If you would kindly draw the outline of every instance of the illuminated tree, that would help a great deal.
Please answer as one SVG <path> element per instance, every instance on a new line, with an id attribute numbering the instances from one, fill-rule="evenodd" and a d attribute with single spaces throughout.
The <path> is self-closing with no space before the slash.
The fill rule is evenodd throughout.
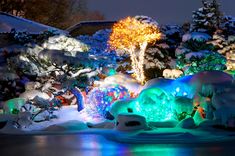
<path id="1" fill-rule="evenodd" d="M 144 83 L 145 78 L 144 71 L 144 57 L 146 49 L 149 44 L 153 44 L 156 40 L 160 39 L 161 35 L 161 34 L 157 25 L 147 22 L 138 20 L 135 18 L 131 17 L 127 17 L 127 18 L 121 20 L 115 24 L 114 25 L 112 29 L 112 34 L 111 32 L 109 43 L 111 47 L 111 49 L 121 49 L 126 51 L 130 53 L 130 57 L 132 62 L 132 68 L 134 72 L 136 78 L 140 83 Z"/>

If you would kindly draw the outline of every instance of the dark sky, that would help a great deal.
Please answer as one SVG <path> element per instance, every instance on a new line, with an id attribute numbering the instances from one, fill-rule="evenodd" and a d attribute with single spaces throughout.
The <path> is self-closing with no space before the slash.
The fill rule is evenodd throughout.
<path id="1" fill-rule="evenodd" d="M 88 0 L 88 8 L 91 10 L 95 10 L 99 11 L 104 15 L 107 20 L 114 20 L 122 18 L 127 16 L 144 15 L 150 16 L 156 20 L 161 24 L 175 24 L 184 22 L 191 19 L 192 12 L 201 6 L 201 0 Z M 221 8 L 223 12 L 227 15 L 231 15 L 235 16 L 235 0 L 220 0 Z"/>

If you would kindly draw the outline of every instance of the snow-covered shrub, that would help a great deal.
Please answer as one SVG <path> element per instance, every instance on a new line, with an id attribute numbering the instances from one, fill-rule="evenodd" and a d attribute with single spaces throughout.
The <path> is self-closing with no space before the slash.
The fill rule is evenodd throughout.
<path id="1" fill-rule="evenodd" d="M 106 42 L 108 42 L 111 31 L 110 29 L 103 29 L 105 30 L 100 30 L 96 32 L 96 33 L 91 36 L 87 35 L 82 35 L 75 37 L 79 40 L 90 47 L 89 52 L 91 52 L 93 54 L 101 54 L 109 50 L 108 43 Z"/>
<path id="2" fill-rule="evenodd" d="M 13 34 L 14 38 L 16 41 L 17 42 L 21 44 L 23 44 L 31 42 L 33 38 L 32 35 L 25 31 L 21 32 L 18 32 L 14 30 L 12 30 L 11 33 Z"/>
<path id="3" fill-rule="evenodd" d="M 223 19 L 223 24 L 222 22 L 221 26 L 228 36 L 229 35 L 234 35 L 235 33 L 235 17 L 231 16 L 224 16 Z"/>
<path id="4" fill-rule="evenodd" d="M 227 53 L 226 56 L 227 60 L 227 64 L 225 65 L 227 65 L 227 69 L 230 70 L 235 70 L 235 54 L 233 53 Z M 235 44 L 234 47 L 235 49 Z"/>
<path id="5" fill-rule="evenodd" d="M 173 69 L 165 69 L 163 72 L 163 77 L 169 79 L 174 79 L 178 78 L 183 75 L 183 72 L 181 70 Z"/>
<path id="6" fill-rule="evenodd" d="M 168 51 L 169 47 L 167 44 L 161 43 L 163 44 L 158 44 L 153 47 L 148 48 L 146 51 L 144 63 L 144 67 L 145 75 L 147 80 L 152 79 L 157 77 L 161 77 L 163 74 L 163 70 L 167 68 L 170 68 L 170 63 L 171 57 L 170 59 L 169 53 Z"/>
<path id="7" fill-rule="evenodd" d="M 155 26 L 158 26 L 158 23 L 155 21 L 157 20 L 155 20 L 150 17 L 143 15 L 138 15 L 134 17 L 134 18 L 142 23 L 144 23 Z"/>
<path id="8" fill-rule="evenodd" d="M 162 32 L 165 36 L 165 43 L 169 46 L 168 51 L 169 51 L 169 55 L 174 58 L 175 57 L 174 52 L 177 47 L 178 47 L 182 40 L 183 31 L 182 27 L 181 27 L 177 25 L 165 25 L 161 27 L 161 30 Z"/>
<path id="9" fill-rule="evenodd" d="M 68 37 L 64 35 L 59 35 L 48 38 L 48 41 L 43 44 L 43 48 L 53 50 L 60 50 L 68 52 L 71 56 L 76 56 L 76 53 L 79 52 L 87 52 L 89 50 L 89 46 L 88 46 L 81 41 L 78 40 L 70 37 Z"/>
<path id="10" fill-rule="evenodd" d="M 226 58 L 217 52 L 213 52 L 214 46 L 212 45 L 207 43 L 207 41 L 212 38 L 207 34 L 203 33 L 202 33 L 194 32 L 190 34 L 185 34 L 183 37 L 183 41 L 181 46 L 177 48 L 176 52 L 177 62 L 177 67 L 182 70 L 183 70 L 185 75 L 190 75 L 201 71 L 212 70 L 225 70 L 226 68 Z"/>

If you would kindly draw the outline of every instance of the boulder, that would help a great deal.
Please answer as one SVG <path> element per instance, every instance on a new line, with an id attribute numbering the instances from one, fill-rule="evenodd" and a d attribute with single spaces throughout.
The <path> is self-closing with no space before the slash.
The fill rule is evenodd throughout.
<path id="1" fill-rule="evenodd" d="M 116 129 L 122 131 L 129 131 L 144 130 L 148 128 L 145 117 L 139 115 L 131 114 L 119 114 L 117 118 L 116 125 Z"/>
<path id="2" fill-rule="evenodd" d="M 184 128 L 187 129 L 191 129 L 196 127 L 195 123 L 193 118 L 190 117 L 190 118 L 183 119 L 182 122 L 181 120 L 177 126 L 178 127 Z"/>

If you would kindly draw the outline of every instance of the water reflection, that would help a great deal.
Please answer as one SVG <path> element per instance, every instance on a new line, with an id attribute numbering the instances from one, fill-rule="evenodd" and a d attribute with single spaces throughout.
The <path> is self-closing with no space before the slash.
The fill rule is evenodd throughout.
<path id="1" fill-rule="evenodd" d="M 78 156 L 82 155 L 89 156 L 110 156 L 114 155 L 137 156 L 183 156 L 187 155 L 194 156 L 205 156 L 212 155 L 210 156 L 225 155 L 232 155 L 235 151 L 233 148 L 235 142 L 231 142 L 223 145 L 219 144 L 215 145 L 208 144 L 188 145 L 159 144 L 124 144 L 116 142 L 110 141 L 101 136 L 97 135 L 51 135 L 45 136 L 41 135 L 39 136 L 0 136 L 0 147 L 1 155 L 18 155 L 19 153 L 23 156 L 41 155 L 56 156 L 62 155 L 71 156 Z"/>

